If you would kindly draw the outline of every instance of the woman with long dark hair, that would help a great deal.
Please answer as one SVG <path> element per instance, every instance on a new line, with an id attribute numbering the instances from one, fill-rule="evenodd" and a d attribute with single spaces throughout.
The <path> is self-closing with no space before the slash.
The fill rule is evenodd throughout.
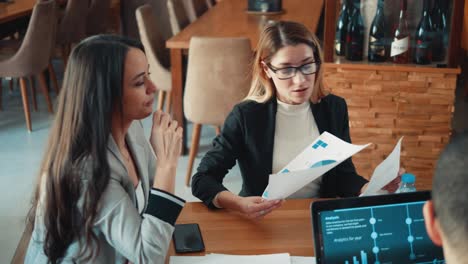
<path id="1" fill-rule="evenodd" d="M 72 52 L 66 68 L 62 90 L 59 96 L 57 113 L 50 133 L 48 146 L 41 166 L 38 184 L 29 217 L 33 232 L 26 255 L 25 263 L 125 263 L 129 261 L 135 263 L 163 263 L 177 218 L 186 201 L 173 195 L 175 172 L 181 147 L 182 130 L 168 115 L 159 111 L 153 114 L 153 123 L 149 143 L 145 136 L 140 120 L 152 114 L 155 86 L 149 79 L 148 64 L 141 43 L 119 36 L 101 35 L 88 38 L 77 45 Z"/>

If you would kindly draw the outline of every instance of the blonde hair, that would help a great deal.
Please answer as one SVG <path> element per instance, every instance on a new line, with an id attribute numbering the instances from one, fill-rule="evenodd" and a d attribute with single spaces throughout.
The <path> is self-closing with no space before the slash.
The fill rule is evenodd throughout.
<path id="1" fill-rule="evenodd" d="M 269 63 L 278 50 L 287 46 L 295 46 L 301 44 L 305 44 L 311 47 L 313 51 L 315 60 L 318 64 L 318 71 L 316 75 L 313 93 L 310 99 L 313 103 L 319 102 L 326 94 L 323 83 L 323 67 L 320 65 L 323 60 L 323 53 L 318 38 L 303 25 L 299 23 L 288 21 L 273 22 L 268 24 L 261 33 L 252 67 L 252 81 L 248 95 L 244 100 L 253 100 L 262 103 L 267 101 L 277 94 L 273 81 L 265 74 L 262 63 Z"/>

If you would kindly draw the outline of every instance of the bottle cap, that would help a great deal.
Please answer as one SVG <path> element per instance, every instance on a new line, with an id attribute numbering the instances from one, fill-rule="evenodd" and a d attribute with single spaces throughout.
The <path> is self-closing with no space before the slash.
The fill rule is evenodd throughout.
<path id="1" fill-rule="evenodd" d="M 410 173 L 406 173 L 402 175 L 402 182 L 407 183 L 414 183 L 415 181 L 415 175 Z"/>

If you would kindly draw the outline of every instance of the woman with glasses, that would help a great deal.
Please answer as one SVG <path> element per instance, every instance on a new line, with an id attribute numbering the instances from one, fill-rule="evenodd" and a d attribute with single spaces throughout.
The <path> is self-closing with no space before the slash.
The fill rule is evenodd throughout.
<path id="1" fill-rule="evenodd" d="M 225 121 L 222 132 L 213 142 L 213 147 L 203 158 L 192 181 L 192 193 L 199 198 L 210 208 L 224 208 L 237 211 L 252 219 L 262 217 L 283 204 L 280 200 L 266 201 L 260 197 L 268 184 L 269 174 L 277 173 L 319 136 L 322 132 L 326 131 L 350 143 L 347 106 L 344 99 L 325 92 L 323 82 L 322 52 L 318 38 L 302 25 L 294 22 L 282 21 L 267 25 L 261 34 L 253 63 L 252 82 L 248 96 L 244 101 L 235 106 Z M 339 197 L 358 196 L 365 188 L 367 180 L 357 174 L 350 158 L 293 194 L 288 198 Z M 237 160 L 243 179 L 242 189 L 239 195 L 233 194 L 222 185 L 223 179 L 229 170 L 235 165 Z M 398 185 L 393 183 L 389 187 L 394 191 Z"/>
<path id="2" fill-rule="evenodd" d="M 62 90 L 59 95 L 57 111 L 40 171 L 40 175 L 29 217 L 32 234 L 25 258 L 26 263 L 164 263 L 176 220 L 186 201 L 173 195 L 175 175 L 181 146 L 182 130 L 168 115 L 158 111 L 153 114 L 153 104 L 156 87 L 149 78 L 148 62 L 141 43 L 120 36 L 108 35 L 97 35 L 84 40 L 76 46 L 71 54 L 65 71 Z M 140 120 L 152 115 L 153 123 L 149 142 L 145 136 Z"/>

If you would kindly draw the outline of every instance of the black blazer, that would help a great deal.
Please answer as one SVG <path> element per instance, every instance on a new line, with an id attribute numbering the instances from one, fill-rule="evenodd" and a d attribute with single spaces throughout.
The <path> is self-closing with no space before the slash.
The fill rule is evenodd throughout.
<path id="1" fill-rule="evenodd" d="M 212 147 L 203 158 L 192 181 L 192 191 L 194 195 L 202 200 L 207 206 L 214 208 L 212 201 L 219 192 L 227 189 L 222 185 L 223 179 L 227 173 L 235 164 L 237 159 L 240 168 L 243 180 L 240 196 L 261 196 L 268 183 L 269 176 L 272 172 L 273 151 L 277 106 L 277 102 L 275 97 L 264 103 L 260 103 L 253 101 L 244 101 L 235 106 L 226 119 L 223 128 L 222 133 L 213 140 Z M 343 98 L 330 94 L 316 104 L 311 103 L 311 109 L 320 133 L 327 131 L 345 141 L 350 142 L 347 105 Z M 357 174 L 351 159 L 351 157 L 323 175 L 320 191 L 320 197 L 346 197 L 358 195 L 362 186 L 368 181 Z"/>

